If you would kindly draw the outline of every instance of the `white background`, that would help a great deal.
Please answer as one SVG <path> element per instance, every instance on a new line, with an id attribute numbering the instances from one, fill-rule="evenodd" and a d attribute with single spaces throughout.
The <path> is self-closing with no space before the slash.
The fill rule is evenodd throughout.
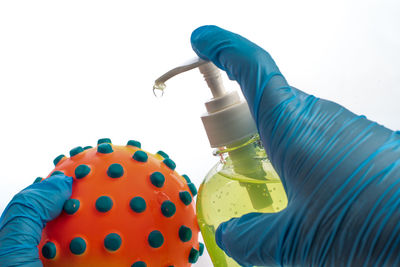
<path id="1" fill-rule="evenodd" d="M 125 144 L 128 139 L 141 140 L 143 149 L 154 153 L 160 149 L 166 151 L 177 164 L 177 172 L 189 174 L 197 186 L 215 162 L 199 117 L 204 111 L 203 104 L 210 96 L 198 71 L 194 70 L 170 80 L 164 98 L 156 99 L 152 93 L 152 82 L 166 71 L 195 56 L 190 44 L 190 34 L 196 27 L 206 24 L 214 24 L 238 33 L 255 42 L 270 52 L 291 85 L 309 93 L 338 102 L 358 114 L 362 114 L 394 130 L 400 129 L 400 36 L 400 2 L 395 0 L 357 1 L 207 1 L 94 1 L 0 1 L 0 213 L 15 194 L 29 184 L 38 176 L 46 176 L 53 167 L 52 161 L 55 156 L 68 153 L 71 148 L 80 145 L 95 145 L 98 138 L 109 137 L 116 144 Z M 207 256 L 203 256 L 196 266 L 212 266 Z M 238 88 L 234 83 L 226 80 L 227 88 Z"/>

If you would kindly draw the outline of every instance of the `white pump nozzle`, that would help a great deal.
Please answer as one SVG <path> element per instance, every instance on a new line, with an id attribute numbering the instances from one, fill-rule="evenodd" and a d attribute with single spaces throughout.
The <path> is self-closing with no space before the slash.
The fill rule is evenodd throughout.
<path id="1" fill-rule="evenodd" d="M 224 87 L 222 82 L 222 78 L 219 70 L 212 62 L 203 60 L 199 58 L 195 58 L 169 71 L 157 79 L 153 87 L 153 91 L 165 89 L 165 82 L 171 78 L 179 74 L 198 67 L 200 71 L 203 75 L 212 93 L 213 97 L 211 100 L 205 103 L 208 112 L 201 117 L 209 139 L 210 143 L 212 147 L 222 147 L 250 136 L 257 132 L 255 124 L 246 102 L 241 101 L 237 92 L 227 92 Z"/>

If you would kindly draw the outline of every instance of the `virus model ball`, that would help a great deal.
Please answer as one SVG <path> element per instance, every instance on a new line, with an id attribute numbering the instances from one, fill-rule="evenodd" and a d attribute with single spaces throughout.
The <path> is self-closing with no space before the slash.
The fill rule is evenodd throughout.
<path id="1" fill-rule="evenodd" d="M 49 176 L 63 173 L 74 178 L 71 198 L 66 201 L 62 213 L 55 220 L 48 222 L 44 229 L 39 248 L 39 254 L 44 266 L 107 267 L 166 267 L 170 266 L 181 267 L 189 266 L 197 261 L 205 246 L 197 241 L 199 229 L 196 220 L 193 197 L 198 192 L 186 175 L 180 176 L 175 170 L 176 164 L 162 150 L 154 154 L 143 151 L 139 142 L 131 140 L 124 146 L 114 146 L 109 138 L 99 139 L 97 147 L 77 147 L 71 150 L 69 159 L 62 154 L 54 160 L 55 168 Z"/>

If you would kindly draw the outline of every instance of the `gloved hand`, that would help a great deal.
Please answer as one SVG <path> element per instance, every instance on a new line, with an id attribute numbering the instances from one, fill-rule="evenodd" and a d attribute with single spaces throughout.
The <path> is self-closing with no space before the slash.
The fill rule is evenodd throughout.
<path id="1" fill-rule="evenodd" d="M 356 115 L 338 104 L 309 95 L 289 85 L 268 53 L 255 44 L 240 36 L 214 26 L 203 26 L 192 32 L 191 42 L 194 50 L 201 58 L 210 60 L 239 83 L 255 120 L 264 146 L 274 167 L 281 178 L 288 196 L 288 205 L 285 210 L 274 214 L 251 213 L 221 224 L 216 232 L 216 243 L 230 256 L 242 265 L 291 266 L 400 266 L 400 132 L 394 132 L 362 116 Z"/>
<path id="2" fill-rule="evenodd" d="M 13 198 L 4 211 L 0 219 L 0 267 L 16 266 L 33 267 L 43 266 L 40 260 L 37 246 L 41 240 L 42 230 L 47 222 L 55 218 L 61 213 L 64 203 L 71 196 L 72 190 L 72 177 L 67 177 L 63 175 L 54 175 L 40 182 L 32 184 L 17 194 Z"/>

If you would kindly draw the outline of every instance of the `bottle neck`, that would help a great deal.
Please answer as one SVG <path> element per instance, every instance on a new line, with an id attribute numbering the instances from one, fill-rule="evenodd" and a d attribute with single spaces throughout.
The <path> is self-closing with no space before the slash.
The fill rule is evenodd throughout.
<path id="1" fill-rule="evenodd" d="M 266 174 L 263 168 L 262 160 L 266 158 L 266 155 L 261 145 L 259 135 L 255 133 L 255 135 L 249 137 L 233 143 L 226 146 L 227 147 L 220 148 L 213 152 L 215 156 L 220 156 L 222 163 L 224 163 L 228 156 L 232 164 L 235 172 L 242 175 L 255 179 L 264 180 Z"/>

